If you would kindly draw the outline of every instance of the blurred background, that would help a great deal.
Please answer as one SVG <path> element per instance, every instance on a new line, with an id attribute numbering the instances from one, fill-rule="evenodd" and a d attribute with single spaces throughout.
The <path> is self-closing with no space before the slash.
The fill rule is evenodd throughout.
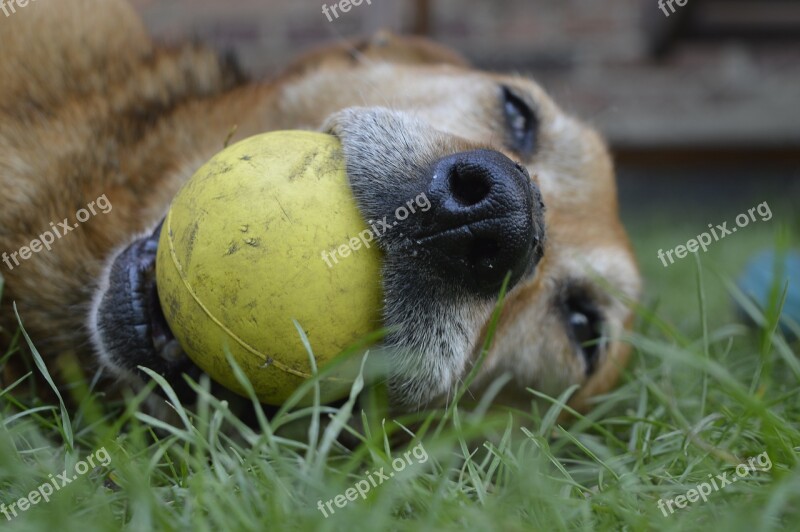
<path id="1" fill-rule="evenodd" d="M 597 127 L 609 140 L 617 163 L 622 213 L 648 281 L 649 298 L 661 300 L 680 319 L 695 321 L 696 299 L 677 287 L 693 288 L 696 268 L 691 257 L 665 269 L 657 257 L 657 250 L 674 248 L 706 229 L 708 224 L 733 223 L 735 216 L 767 200 L 774 216 L 769 222 L 757 222 L 716 244 L 700 259 L 725 275 L 735 276 L 749 257 L 774 243 L 776 233 L 783 230 L 795 246 L 800 226 L 796 212 L 800 199 L 800 0 L 681 0 L 686 5 L 648 0 L 493 0 L 366 0 L 330 21 L 321 8 L 334 2 L 283 0 L 134 0 L 152 34 L 163 41 L 193 38 L 236 55 L 247 72 L 256 77 L 267 77 L 277 72 L 293 55 L 320 44 L 383 29 L 425 35 L 462 52 L 479 68 L 524 74 L 535 77 L 565 109 Z M 728 297 L 720 284 L 708 284 L 712 312 L 730 308 Z"/>

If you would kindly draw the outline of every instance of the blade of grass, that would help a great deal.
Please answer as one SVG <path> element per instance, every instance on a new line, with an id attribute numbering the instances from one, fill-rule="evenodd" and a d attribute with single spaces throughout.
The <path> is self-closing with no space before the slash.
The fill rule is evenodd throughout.
<path id="1" fill-rule="evenodd" d="M 55 384 L 49 373 L 42 357 L 36 348 L 25 329 L 17 308 L 16 301 L 12 306 L 21 331 L 34 359 L 35 364 L 55 394 L 58 399 L 60 407 L 61 421 L 60 425 L 61 429 L 61 433 L 68 448 L 69 452 L 74 451 L 74 435 L 68 411 L 58 388 Z"/>

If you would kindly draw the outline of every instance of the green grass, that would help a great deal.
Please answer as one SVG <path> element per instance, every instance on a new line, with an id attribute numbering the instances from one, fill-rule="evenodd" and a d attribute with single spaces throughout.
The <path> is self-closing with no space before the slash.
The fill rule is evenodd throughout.
<path id="1" fill-rule="evenodd" d="M 800 520 L 800 367 L 797 348 L 774 330 L 779 297 L 768 311 L 755 317 L 763 326 L 755 332 L 735 322 L 725 282 L 752 252 L 775 241 L 775 228 L 764 224 L 719 244 L 697 263 L 690 258 L 665 270 L 657 260 L 654 252 L 689 239 L 697 230 L 642 224 L 633 229 L 635 245 L 648 286 L 631 341 L 635 356 L 619 388 L 599 399 L 589 415 L 563 419 L 567 395 L 552 399 L 531 392 L 532 407 L 524 412 L 455 409 L 399 419 L 352 413 L 352 401 L 337 409 L 319 406 L 284 411 L 252 428 L 242 423 L 226 405 L 208 392 L 208 382 L 198 384 L 199 403 L 190 409 L 173 400 L 176 422 L 169 426 L 139 408 L 146 392 L 113 402 L 96 389 L 91 375 L 64 399 L 78 407 L 65 409 L 59 400 L 22 391 L 30 376 L 0 390 L 0 502 L 8 505 L 102 447 L 110 453 L 110 465 L 94 469 L 9 522 L 0 514 L 2 530 L 319 530 L 771 530 L 796 529 Z M 715 475 L 734 475 L 737 463 L 766 452 L 773 467 L 748 476 L 665 518 L 656 501 L 680 496 Z M 325 519 L 316 502 L 330 500 L 381 467 L 390 472 L 390 461 L 421 442 L 428 460 L 415 460 L 401 472 Z M 20 333 L 0 364 L 20 355 L 19 343 L 28 340 Z M 337 443 L 340 431 L 358 443 L 350 450 Z M 342 424 L 351 414 L 364 423 L 359 430 Z M 389 445 L 399 434 L 409 434 L 410 443 Z M 48 372 L 41 361 L 31 371 Z"/>

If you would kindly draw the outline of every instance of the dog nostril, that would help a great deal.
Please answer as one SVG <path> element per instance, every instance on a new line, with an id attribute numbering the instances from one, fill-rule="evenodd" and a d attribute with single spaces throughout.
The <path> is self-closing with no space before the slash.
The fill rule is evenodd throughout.
<path id="1" fill-rule="evenodd" d="M 470 165 L 454 165 L 449 175 L 449 183 L 452 196 L 457 202 L 463 206 L 468 207 L 478 204 L 488 196 L 491 190 L 490 182 L 491 178 L 486 169 Z"/>

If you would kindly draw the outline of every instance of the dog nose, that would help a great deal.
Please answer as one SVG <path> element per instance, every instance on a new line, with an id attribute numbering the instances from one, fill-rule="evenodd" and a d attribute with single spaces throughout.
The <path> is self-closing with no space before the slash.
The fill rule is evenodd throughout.
<path id="1" fill-rule="evenodd" d="M 498 152 L 491 150 L 476 150 L 447 156 L 434 163 L 427 195 L 431 204 L 424 230 L 428 236 L 422 242 L 441 270 L 458 280 L 461 285 L 479 294 L 496 294 L 507 274 L 511 273 L 510 288 L 526 274 L 532 272 L 541 257 L 544 237 L 543 206 L 539 192 L 525 168 Z"/>

